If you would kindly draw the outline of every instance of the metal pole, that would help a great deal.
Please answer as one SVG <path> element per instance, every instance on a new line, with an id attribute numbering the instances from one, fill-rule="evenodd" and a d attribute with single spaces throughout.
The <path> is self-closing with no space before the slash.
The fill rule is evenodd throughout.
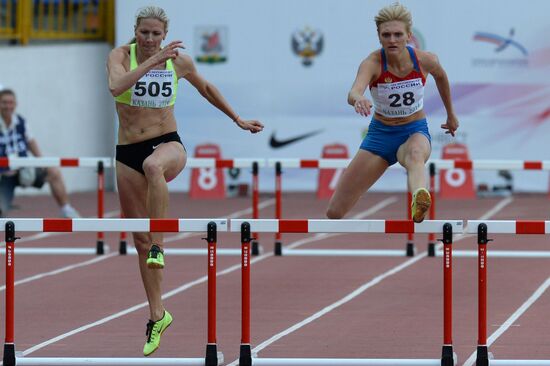
<path id="1" fill-rule="evenodd" d="M 241 234 L 242 252 L 241 263 L 242 285 L 242 335 L 240 349 L 239 366 L 251 366 L 252 362 L 250 340 L 250 244 L 251 238 L 250 225 L 247 221 L 241 224 Z"/>

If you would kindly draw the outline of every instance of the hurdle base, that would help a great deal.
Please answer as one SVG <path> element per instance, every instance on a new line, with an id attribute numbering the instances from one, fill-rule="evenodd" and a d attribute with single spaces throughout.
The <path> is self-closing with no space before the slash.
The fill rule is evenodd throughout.
<path id="1" fill-rule="evenodd" d="M 478 346 L 477 349 L 476 366 L 489 366 L 489 355 L 487 346 L 486 345 L 484 346 Z"/>
<path id="2" fill-rule="evenodd" d="M 96 253 L 97 255 L 101 255 L 105 254 L 104 243 L 104 241 L 102 240 L 98 240 L 96 244 Z"/>
<path id="3" fill-rule="evenodd" d="M 441 366 L 454 366 L 456 363 L 455 357 L 456 355 L 454 354 L 452 345 L 445 345 L 442 347 L 442 351 Z"/>
<path id="4" fill-rule="evenodd" d="M 275 256 L 282 256 L 282 243 L 280 242 L 275 242 L 274 251 Z"/>
<path id="5" fill-rule="evenodd" d="M 4 346 L 3 361 L 3 365 L 6 366 L 15 366 L 16 364 L 15 349 L 15 345 L 12 343 L 5 343 Z"/>
<path id="6" fill-rule="evenodd" d="M 223 358 L 222 354 L 217 352 L 217 345 L 215 344 L 207 344 L 206 348 L 205 365 L 206 366 L 217 366 L 222 363 L 223 363 Z M 218 357 L 218 355 L 222 356 L 222 358 L 221 362 L 219 362 Z"/>
<path id="7" fill-rule="evenodd" d="M 414 243 L 410 242 L 409 241 L 406 245 L 406 256 L 409 257 L 413 257 L 415 254 L 415 250 Z"/>
<path id="8" fill-rule="evenodd" d="M 252 366 L 252 359 L 251 348 L 250 344 L 241 344 L 240 347 L 239 366 Z"/>
<path id="9" fill-rule="evenodd" d="M 11 343 L 4 343 L 4 357 L 2 360 L 2 364 L 5 366 L 15 366 L 15 344 Z"/>
<path id="10" fill-rule="evenodd" d="M 334 365 L 342 366 L 346 365 L 351 366 L 402 366 L 441 366 L 441 359 L 365 359 L 353 358 L 354 359 L 327 358 L 253 358 L 253 365 L 258 366 L 336 366 Z"/>
<path id="11" fill-rule="evenodd" d="M 125 240 L 121 240 L 119 244 L 119 254 L 122 255 L 126 255 L 127 253 L 127 242 Z"/>
<path id="12" fill-rule="evenodd" d="M 428 256 L 431 257 L 435 257 L 436 255 L 435 247 L 435 243 L 430 242 L 429 244 L 428 242 Z"/>
<path id="13" fill-rule="evenodd" d="M 111 366 L 115 365 L 120 366 L 158 366 L 162 365 L 169 366 L 183 365 L 188 366 L 204 366 L 205 358 L 151 358 L 151 359 L 142 357 L 136 358 L 126 358 L 120 357 L 116 358 L 110 357 L 93 357 L 95 358 L 79 357 L 66 358 L 60 357 L 16 357 L 16 365 L 27 366 L 56 366 L 65 365 L 78 366 L 83 365 Z"/>
<path id="14" fill-rule="evenodd" d="M 259 243 L 256 241 L 252 241 L 251 244 L 251 254 L 254 256 L 256 256 L 260 254 L 260 250 Z"/>

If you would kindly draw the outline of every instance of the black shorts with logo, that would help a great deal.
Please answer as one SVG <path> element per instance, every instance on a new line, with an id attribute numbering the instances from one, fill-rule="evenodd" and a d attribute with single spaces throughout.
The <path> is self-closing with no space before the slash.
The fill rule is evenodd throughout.
<path id="1" fill-rule="evenodd" d="M 159 145 L 167 142 L 176 141 L 183 145 L 183 144 L 177 132 L 172 132 L 150 139 L 135 143 L 116 146 L 116 160 L 144 175 L 143 163 L 146 158 L 153 153 L 154 149 Z"/>

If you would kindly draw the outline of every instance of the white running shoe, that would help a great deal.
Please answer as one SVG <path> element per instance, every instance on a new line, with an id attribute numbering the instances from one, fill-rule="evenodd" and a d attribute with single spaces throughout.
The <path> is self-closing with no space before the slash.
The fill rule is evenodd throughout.
<path id="1" fill-rule="evenodd" d="M 70 205 L 65 205 L 65 206 L 61 208 L 61 213 L 62 217 L 67 218 L 79 218 L 81 217 L 79 213 L 75 208 Z"/>

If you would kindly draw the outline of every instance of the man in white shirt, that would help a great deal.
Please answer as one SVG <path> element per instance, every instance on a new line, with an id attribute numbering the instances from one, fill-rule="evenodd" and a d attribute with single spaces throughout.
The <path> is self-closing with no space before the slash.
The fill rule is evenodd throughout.
<path id="1" fill-rule="evenodd" d="M 23 157 L 32 155 L 36 157 L 42 156 L 38 145 L 35 139 L 29 133 L 28 127 L 24 118 L 15 113 L 17 103 L 15 93 L 9 89 L 0 90 L 0 157 L 8 157 L 12 156 Z M 36 169 L 38 172 L 32 182 L 27 182 L 26 185 L 33 185 L 38 188 L 44 183 L 43 178 L 50 184 L 50 188 L 55 200 L 61 209 L 61 216 L 68 218 L 76 218 L 80 216 L 77 210 L 72 207 L 69 201 L 65 186 L 60 170 L 55 167 L 49 167 L 45 169 L 46 174 L 39 174 L 45 170 Z M 23 186 L 23 171 L 9 170 L 6 168 L 0 168 L 0 215 L 5 217 L 11 207 L 16 186 Z"/>

